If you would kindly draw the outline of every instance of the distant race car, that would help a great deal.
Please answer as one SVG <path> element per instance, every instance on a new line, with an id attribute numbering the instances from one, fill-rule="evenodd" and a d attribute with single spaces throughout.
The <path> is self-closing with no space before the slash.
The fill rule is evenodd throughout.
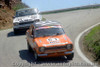
<path id="1" fill-rule="evenodd" d="M 29 52 L 33 51 L 34 52 L 34 56 L 35 60 L 39 59 L 41 57 L 53 57 L 62 56 L 66 56 L 68 60 L 72 60 L 74 56 L 73 47 L 73 45 L 70 39 L 65 33 L 62 27 L 58 22 L 48 21 L 42 21 L 34 23 L 30 26 L 30 27 L 26 32 L 26 36 L 28 48 Z"/>
<path id="2" fill-rule="evenodd" d="M 34 22 L 42 20 L 42 17 L 39 13 L 38 9 L 36 8 L 23 8 L 25 9 L 20 9 L 16 11 L 16 14 L 13 20 L 13 24 L 14 34 L 18 33 L 20 31 L 18 30 L 28 29 L 30 25 Z"/>

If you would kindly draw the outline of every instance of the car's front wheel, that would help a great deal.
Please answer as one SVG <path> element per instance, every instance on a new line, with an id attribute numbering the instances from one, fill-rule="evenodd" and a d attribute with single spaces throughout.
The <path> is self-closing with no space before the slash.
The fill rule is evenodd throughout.
<path id="1" fill-rule="evenodd" d="M 18 34 L 18 30 L 14 29 L 14 33 L 15 35 Z"/>
<path id="2" fill-rule="evenodd" d="M 74 56 L 74 53 L 73 53 L 69 55 L 67 55 L 66 54 L 67 60 L 72 60 Z"/>

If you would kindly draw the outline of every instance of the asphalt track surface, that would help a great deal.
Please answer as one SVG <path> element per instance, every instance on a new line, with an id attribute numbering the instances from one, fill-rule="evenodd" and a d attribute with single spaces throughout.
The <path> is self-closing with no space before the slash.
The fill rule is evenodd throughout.
<path id="1" fill-rule="evenodd" d="M 67 60 L 66 57 L 49 58 L 43 58 L 38 61 L 34 61 L 33 54 L 28 52 L 27 47 L 26 39 L 24 38 L 26 38 L 25 34 L 20 34 L 19 32 L 19 35 L 14 35 L 13 33 L 13 29 L 10 29 L 6 30 L 0 31 L 0 67 L 44 67 L 42 66 L 48 67 L 46 66 L 51 67 L 51 66 L 54 67 L 64 67 L 62 66 L 67 67 L 93 67 L 88 65 L 90 64 L 88 64 L 83 60 L 84 59 L 80 57 L 76 51 L 77 48 L 75 49 L 74 50 L 75 55 L 73 60 L 71 61 Z M 78 35 L 83 31 L 89 27 L 99 22 L 100 22 L 100 8 L 98 9 L 94 9 L 82 10 L 67 12 L 52 14 L 42 15 L 49 20 L 53 20 L 56 21 L 61 22 L 62 25 L 67 35 L 69 36 L 73 43 L 74 43 L 75 40 Z"/>

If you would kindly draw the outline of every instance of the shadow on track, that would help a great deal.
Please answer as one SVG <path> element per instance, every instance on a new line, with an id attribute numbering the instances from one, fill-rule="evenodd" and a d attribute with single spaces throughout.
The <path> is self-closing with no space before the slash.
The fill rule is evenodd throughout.
<path id="1" fill-rule="evenodd" d="M 26 31 L 22 31 L 18 33 L 15 35 L 13 31 L 12 31 L 8 33 L 7 36 L 8 37 L 19 36 L 25 35 Z"/>
<path id="2" fill-rule="evenodd" d="M 51 64 L 55 63 L 53 64 L 58 63 L 68 63 L 69 61 L 64 57 L 54 57 L 50 58 L 52 57 L 48 58 L 41 58 L 37 61 L 34 60 L 34 58 L 33 53 L 28 52 L 28 50 L 20 50 L 19 53 L 21 59 L 24 60 L 28 61 L 29 63 L 42 64 L 48 63 Z"/>

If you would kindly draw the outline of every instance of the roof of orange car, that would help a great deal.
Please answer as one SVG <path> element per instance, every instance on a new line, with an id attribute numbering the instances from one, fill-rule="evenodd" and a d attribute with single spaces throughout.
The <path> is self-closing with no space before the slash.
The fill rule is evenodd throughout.
<path id="1" fill-rule="evenodd" d="M 35 28 L 47 26 L 56 26 L 61 24 L 59 22 L 51 21 L 39 21 L 41 22 L 36 22 L 32 24 L 36 27 Z"/>

